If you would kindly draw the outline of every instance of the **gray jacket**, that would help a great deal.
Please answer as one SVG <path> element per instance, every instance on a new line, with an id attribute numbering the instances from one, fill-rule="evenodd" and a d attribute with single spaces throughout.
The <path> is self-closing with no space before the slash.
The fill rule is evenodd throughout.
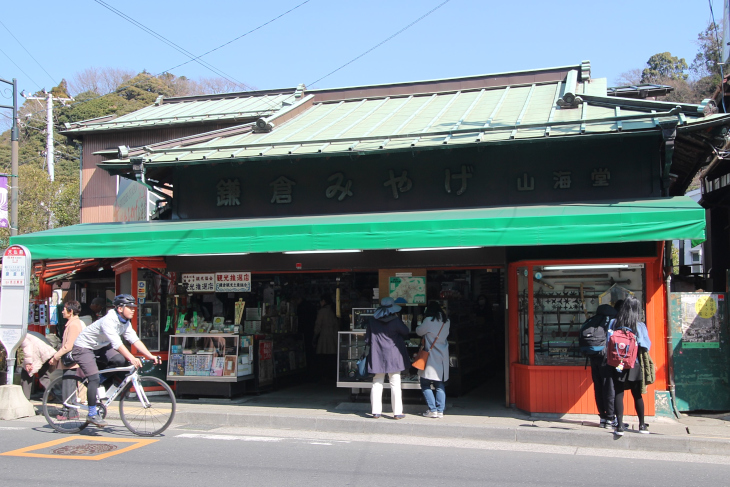
<path id="1" fill-rule="evenodd" d="M 425 337 L 426 343 L 425 349 L 430 351 L 427 363 L 425 369 L 417 371 L 419 376 L 429 380 L 446 381 L 449 379 L 449 351 L 447 338 L 450 330 L 450 322 L 447 318 L 439 335 L 439 331 L 442 326 L 442 321 L 427 317 L 423 321 L 416 329 L 416 333 L 420 336 Z M 434 342 L 436 338 L 438 334 L 438 341 Z"/>
<path id="2" fill-rule="evenodd" d="M 123 344 L 121 337 L 123 336 L 131 345 L 140 340 L 138 336 L 131 325 L 131 321 L 125 324 L 121 322 L 115 309 L 111 309 L 105 316 L 85 328 L 79 335 L 74 343 L 74 346 L 94 350 L 100 349 L 110 344 L 116 350 Z"/>

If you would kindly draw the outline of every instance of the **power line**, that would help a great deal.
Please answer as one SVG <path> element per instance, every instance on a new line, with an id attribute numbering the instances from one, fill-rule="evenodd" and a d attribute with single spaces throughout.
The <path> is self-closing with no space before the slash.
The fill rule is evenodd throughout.
<path id="1" fill-rule="evenodd" d="M 224 78 L 228 81 L 250 89 L 246 84 L 237 80 L 231 76 L 219 70 L 208 63 L 200 60 L 195 57 L 195 55 L 151 29 L 115 8 L 111 6 L 102 0 L 94 0 L 99 4 L 156 38 L 181 53 L 191 58 L 191 61 L 194 61 L 218 75 Z"/>
<path id="2" fill-rule="evenodd" d="M 25 47 L 20 41 L 9 29 L 0 19 L 0 25 L 2 25 L 26 52 L 51 79 L 54 84 L 56 83 L 55 79 L 40 63 Z"/>
<path id="3" fill-rule="evenodd" d="M 304 2 L 272 19 L 244 34 L 215 49 L 215 50 L 243 37 L 269 24 L 305 4 L 310 0 Z M 112 94 L 112 92 L 92 98 L 76 102 L 66 106 L 70 107 L 93 101 L 108 95 Z M 182 65 L 179 65 L 161 72 L 154 76 L 157 77 Z M 142 83 L 146 80 L 142 80 L 137 83 L 131 85 L 132 87 Z M 204 56 L 213 51 L 212 50 L 207 53 L 205 53 L 198 57 Z M 40 113 L 41 109 L 37 112 L 31 112 L 31 114 Z M 233 82 L 243 86 L 247 86 L 238 82 Z M 189 61 L 183 64 L 191 62 Z"/>
<path id="4" fill-rule="evenodd" d="M 190 60 L 180 64 L 166 71 L 171 71 L 182 66 L 187 64 L 230 44 L 254 32 L 275 21 L 293 11 L 297 9 L 312 0 L 306 0 L 287 11 L 274 18 L 243 34 L 233 39 Z"/>
<path id="5" fill-rule="evenodd" d="M 348 62 L 306 86 L 311 87 L 317 83 L 349 65 L 371 52 L 400 34 L 419 22 L 452 0 L 446 0 L 414 21 L 379 43 Z"/>
<path id="6" fill-rule="evenodd" d="M 1 49 L 0 48 L 0 52 L 1 52 L 27 77 L 40 89 L 42 89 L 40 85 L 36 82 L 24 71 L 14 62 L 10 56 Z"/>

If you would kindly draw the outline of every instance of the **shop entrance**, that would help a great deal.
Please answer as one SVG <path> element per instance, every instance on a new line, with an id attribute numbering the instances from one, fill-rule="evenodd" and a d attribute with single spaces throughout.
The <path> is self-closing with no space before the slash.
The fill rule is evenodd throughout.
<path id="1" fill-rule="evenodd" d="M 410 353 L 416 353 L 419 339 L 415 332 L 429 301 L 438 300 L 451 320 L 450 345 L 450 379 L 447 384 L 447 396 L 479 398 L 493 404 L 502 404 L 505 392 L 505 353 L 504 272 L 502 268 L 472 267 L 458 268 L 339 270 L 300 272 L 251 272 L 250 292 L 188 293 L 190 321 L 194 310 L 202 322 L 222 323 L 224 333 L 240 334 L 237 366 L 240 373 L 251 363 L 250 385 L 244 391 L 278 389 L 302 390 L 311 395 L 313 390 L 346 400 L 349 391 L 351 398 L 367 401 L 370 379 L 357 380 L 354 373 L 354 364 L 361 350 L 368 310 L 377 308 L 380 298 L 389 295 L 396 297 L 398 280 L 416 276 L 424 279 L 423 295 L 407 297 L 401 317 L 412 332 Z M 411 368 L 403 377 L 406 401 L 419 402 L 421 398 L 416 370 Z M 194 352 L 198 355 L 205 352 L 204 344 Z M 237 316 L 242 301 L 245 306 L 242 316 Z M 240 343 L 250 343 L 250 349 L 242 349 Z M 242 382 L 247 375 L 237 374 Z M 189 353 L 183 345 L 182 354 Z"/>

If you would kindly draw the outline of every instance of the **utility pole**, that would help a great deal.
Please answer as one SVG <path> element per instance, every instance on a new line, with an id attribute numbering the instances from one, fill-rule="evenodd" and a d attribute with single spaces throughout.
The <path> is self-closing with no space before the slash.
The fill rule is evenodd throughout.
<path id="1" fill-rule="evenodd" d="M 0 78 L 0 82 L 5 83 L 12 86 L 13 92 L 13 106 L 0 105 L 0 108 L 8 108 L 12 110 L 11 147 L 11 174 L 8 182 L 11 191 L 10 232 L 10 236 L 16 236 L 18 231 L 18 148 L 19 140 L 17 98 L 17 81 L 14 77 L 12 81 L 13 82 Z"/>
<path id="2" fill-rule="evenodd" d="M 48 92 L 44 90 L 45 98 L 41 97 L 25 96 L 26 99 L 31 100 L 46 100 L 47 118 L 47 127 L 46 156 L 47 168 L 50 179 L 53 182 L 55 178 L 54 167 L 53 131 L 53 101 L 58 101 L 65 102 L 74 100 L 71 98 L 54 98 L 51 92 Z"/>

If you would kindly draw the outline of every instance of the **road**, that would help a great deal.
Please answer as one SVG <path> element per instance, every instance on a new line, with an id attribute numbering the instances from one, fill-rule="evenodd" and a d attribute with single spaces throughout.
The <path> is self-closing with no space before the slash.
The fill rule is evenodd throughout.
<path id="1" fill-rule="evenodd" d="M 388 435 L 358 435 L 285 430 L 261 430 L 246 428 L 221 428 L 204 425 L 175 426 L 151 441 L 131 435 L 119 422 L 104 430 L 90 428 L 79 436 L 60 435 L 49 429 L 40 417 L 0 422 L 0 484 L 4 487 L 47 485 L 66 485 L 69 478 L 75 479 L 75 483 L 111 486 L 186 486 L 216 487 L 225 485 L 368 486 L 404 486 L 413 485 L 446 486 L 618 486 L 727 486 L 730 478 L 730 459 L 720 456 L 604 450 L 557 446 L 459 440 L 429 439 Z"/>

